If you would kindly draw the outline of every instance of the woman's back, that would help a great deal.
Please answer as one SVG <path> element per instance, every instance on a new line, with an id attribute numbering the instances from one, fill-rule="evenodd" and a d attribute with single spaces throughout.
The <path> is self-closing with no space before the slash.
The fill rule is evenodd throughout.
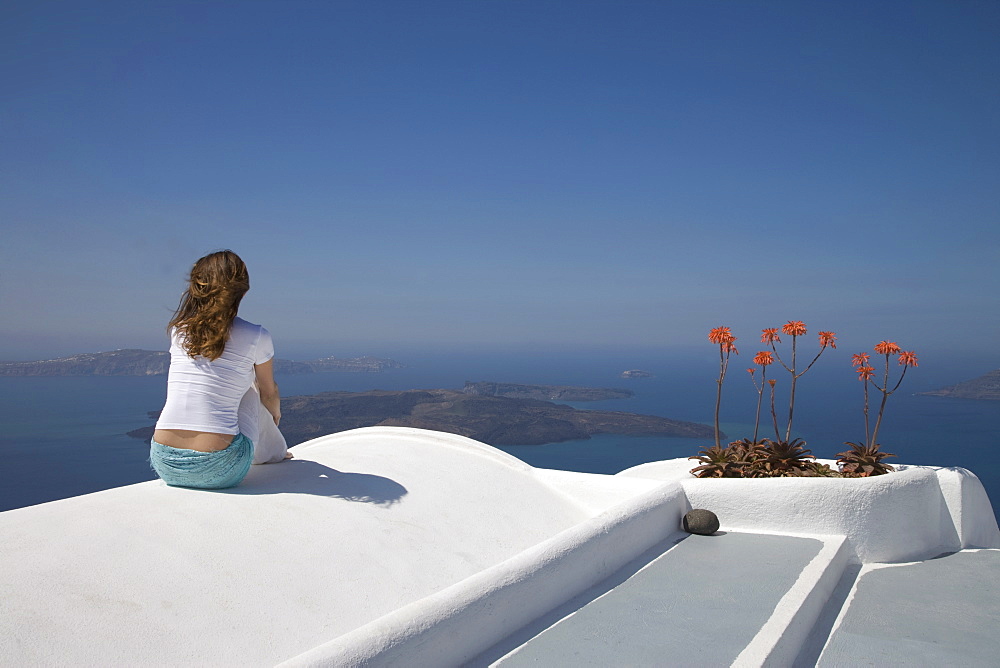
<path id="1" fill-rule="evenodd" d="M 156 426 L 157 429 L 178 429 L 236 435 L 239 431 L 238 412 L 240 401 L 255 381 L 255 366 L 269 361 L 273 355 L 273 344 L 270 335 L 266 329 L 237 317 L 233 322 L 229 339 L 221 356 L 212 361 L 202 356 L 190 357 L 183 345 L 183 334 L 176 330 L 172 331 L 170 351 L 171 360 L 168 378 L 167 400 Z M 252 440 L 258 440 L 256 434 L 245 434 Z"/>

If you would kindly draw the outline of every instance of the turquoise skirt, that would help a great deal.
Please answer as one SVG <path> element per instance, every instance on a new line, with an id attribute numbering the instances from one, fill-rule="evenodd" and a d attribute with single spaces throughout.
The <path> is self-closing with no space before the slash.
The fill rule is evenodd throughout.
<path id="1" fill-rule="evenodd" d="M 229 446 L 222 450 L 211 452 L 203 452 L 166 446 L 151 439 L 150 458 L 150 465 L 156 473 L 167 485 L 207 489 L 221 489 L 236 486 L 246 477 L 252 462 L 254 446 L 252 441 L 241 433 L 235 436 Z"/>

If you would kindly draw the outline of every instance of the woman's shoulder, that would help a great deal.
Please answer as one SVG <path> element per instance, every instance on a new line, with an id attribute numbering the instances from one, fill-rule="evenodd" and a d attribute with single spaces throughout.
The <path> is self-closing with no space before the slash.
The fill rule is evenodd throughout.
<path id="1" fill-rule="evenodd" d="M 237 316 L 234 320 L 231 331 L 238 331 L 256 334 L 262 332 L 267 332 L 267 330 L 262 326 L 245 320 Z"/>
<path id="2" fill-rule="evenodd" d="M 252 358 L 255 364 L 261 364 L 272 358 L 274 354 L 274 349 L 270 334 L 265 328 L 237 317 L 234 321 L 230 337 L 230 342 L 226 346 Z"/>
<path id="3" fill-rule="evenodd" d="M 230 335 L 230 340 L 238 349 L 245 350 L 253 348 L 262 351 L 272 351 L 263 353 L 263 357 L 268 357 L 273 353 L 273 345 L 269 331 L 262 326 L 247 321 L 238 317 L 234 320 Z M 258 360 L 258 363 L 265 360 Z"/>

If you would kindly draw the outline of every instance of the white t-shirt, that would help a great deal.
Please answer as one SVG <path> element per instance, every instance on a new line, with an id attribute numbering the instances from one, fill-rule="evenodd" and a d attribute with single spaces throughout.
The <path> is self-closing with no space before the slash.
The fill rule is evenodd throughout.
<path id="1" fill-rule="evenodd" d="M 254 365 L 265 363 L 274 356 L 272 338 L 266 329 L 237 317 L 234 321 L 223 354 L 213 361 L 201 356 L 191 358 L 183 347 L 183 335 L 174 330 L 171 334 L 171 361 L 168 374 L 166 402 L 156 425 L 156 429 L 178 429 L 229 434 L 240 433 L 239 408 L 241 400 L 255 381 Z M 243 433 L 254 441 L 257 434 Z"/>

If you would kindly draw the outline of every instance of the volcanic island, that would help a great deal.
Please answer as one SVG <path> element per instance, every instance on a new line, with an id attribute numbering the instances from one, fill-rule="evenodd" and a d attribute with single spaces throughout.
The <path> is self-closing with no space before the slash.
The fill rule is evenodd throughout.
<path id="1" fill-rule="evenodd" d="M 290 446 L 324 435 L 356 428 L 375 426 L 400 426 L 454 433 L 493 445 L 531 445 L 588 439 L 595 434 L 700 438 L 712 438 L 714 433 L 711 426 L 656 416 L 605 410 L 584 410 L 534 397 L 556 397 L 564 401 L 582 401 L 628 397 L 632 392 L 602 388 L 486 383 L 467 383 L 463 390 L 437 389 L 393 391 L 377 390 L 362 392 L 335 391 L 283 398 L 281 430 Z M 149 439 L 154 428 L 149 426 L 128 432 L 131 437 Z M 152 411 L 149 416 L 154 419 L 158 412 Z"/>

